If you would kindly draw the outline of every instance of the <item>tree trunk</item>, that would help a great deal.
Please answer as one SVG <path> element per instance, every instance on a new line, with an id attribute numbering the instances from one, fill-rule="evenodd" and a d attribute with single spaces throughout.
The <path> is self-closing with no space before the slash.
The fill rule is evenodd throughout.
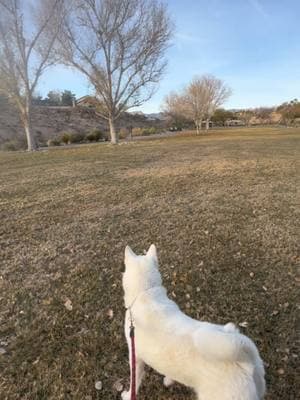
<path id="1" fill-rule="evenodd" d="M 206 121 L 206 130 L 209 130 L 209 124 L 210 120 L 208 118 Z"/>
<path id="2" fill-rule="evenodd" d="M 195 121 L 195 122 L 197 133 L 198 136 L 200 133 L 201 128 L 202 130 L 202 120 L 199 120 Z"/>
<path id="3" fill-rule="evenodd" d="M 109 126 L 110 130 L 111 142 L 113 144 L 117 144 L 118 142 L 118 136 L 115 130 L 114 120 L 113 118 L 109 118 Z"/>
<path id="4" fill-rule="evenodd" d="M 37 150 L 37 144 L 31 128 L 31 108 L 29 102 L 31 101 L 29 100 L 26 105 L 24 110 L 22 110 L 22 114 L 23 126 L 26 134 L 28 151 L 33 151 Z"/>

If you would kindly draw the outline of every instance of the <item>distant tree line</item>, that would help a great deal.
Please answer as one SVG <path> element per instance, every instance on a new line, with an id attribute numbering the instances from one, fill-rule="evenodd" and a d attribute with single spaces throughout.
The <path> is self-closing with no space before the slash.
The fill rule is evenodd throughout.
<path id="1" fill-rule="evenodd" d="M 296 99 L 291 100 L 293 101 L 282 103 L 277 109 L 278 112 L 282 115 L 284 122 L 288 125 L 293 123 L 297 121 L 297 119 L 300 119 L 300 102 Z"/>
<path id="2" fill-rule="evenodd" d="M 228 126 L 242 126 L 262 125 L 277 124 L 289 126 L 290 125 L 300 125 L 300 102 L 296 99 L 284 103 L 276 107 L 261 107 L 245 109 L 229 110 L 222 108 L 217 108 L 211 116 L 210 121 L 212 125 L 221 127 Z M 191 129 L 195 124 L 192 115 L 177 107 L 175 109 L 174 104 L 178 105 L 176 94 L 167 98 L 169 104 L 172 104 L 173 108 L 164 106 L 165 108 L 165 114 L 168 119 L 168 123 L 172 128 L 172 130 Z M 206 120 L 197 126 L 199 130 L 203 129 L 205 126 L 208 128 Z"/>
<path id="3" fill-rule="evenodd" d="M 48 92 L 47 96 L 44 99 L 42 96 L 38 95 L 33 95 L 32 101 L 33 105 L 38 106 L 73 106 L 76 102 L 76 95 L 69 90 L 59 91 L 58 91 L 53 90 Z"/>

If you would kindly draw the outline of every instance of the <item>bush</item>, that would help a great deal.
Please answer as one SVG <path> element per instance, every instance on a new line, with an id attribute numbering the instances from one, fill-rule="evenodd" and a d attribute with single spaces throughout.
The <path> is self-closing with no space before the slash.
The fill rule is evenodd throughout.
<path id="1" fill-rule="evenodd" d="M 50 139 L 47 141 L 47 145 L 48 147 L 55 146 L 60 146 L 61 142 L 60 138 L 52 138 L 54 139 Z"/>
<path id="2" fill-rule="evenodd" d="M 16 140 L 11 140 L 2 144 L 1 149 L 1 150 L 6 151 L 16 151 L 20 150 L 20 143 Z"/>
<path id="3" fill-rule="evenodd" d="M 102 131 L 98 129 L 94 129 L 85 136 L 86 140 L 91 141 L 89 142 L 95 141 L 99 141 L 100 139 L 104 139 L 104 135 Z"/>
<path id="4" fill-rule="evenodd" d="M 103 141 L 110 141 L 110 133 L 108 132 L 104 132 L 103 135 Z"/>
<path id="5" fill-rule="evenodd" d="M 156 134 L 157 132 L 157 128 L 153 127 L 148 127 L 150 128 L 144 128 L 143 131 L 143 135 L 149 135 Z"/>
<path id="6" fill-rule="evenodd" d="M 69 143 L 81 143 L 85 138 L 83 134 L 81 133 L 72 133 L 70 134 Z"/>
<path id="7" fill-rule="evenodd" d="M 91 133 L 87 133 L 85 137 L 86 140 L 91 141 L 89 142 L 95 141 L 95 137 L 93 132 L 89 132 Z"/>
<path id="8" fill-rule="evenodd" d="M 124 139 L 128 137 L 130 133 L 129 129 L 127 128 L 121 128 L 119 132 L 119 139 Z"/>
<path id="9" fill-rule="evenodd" d="M 95 141 L 99 141 L 100 139 L 104 139 L 104 135 L 102 131 L 100 129 L 96 129 L 92 132 L 94 133 Z"/>
<path id="10" fill-rule="evenodd" d="M 132 131 L 132 135 L 135 136 L 142 136 L 143 132 L 143 129 L 141 128 L 133 128 Z"/>
<path id="11" fill-rule="evenodd" d="M 146 136 L 154 134 L 156 134 L 158 130 L 154 127 L 145 127 L 143 128 L 133 128 L 132 133 L 133 136 Z"/>
<path id="12" fill-rule="evenodd" d="M 73 133 L 66 132 L 62 134 L 61 138 L 61 142 L 65 144 L 69 144 L 70 142 L 70 137 L 72 134 Z"/>

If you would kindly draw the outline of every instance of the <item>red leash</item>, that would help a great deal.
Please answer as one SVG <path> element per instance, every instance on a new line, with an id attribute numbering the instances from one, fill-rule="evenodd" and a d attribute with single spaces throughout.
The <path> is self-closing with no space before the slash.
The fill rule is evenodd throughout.
<path id="1" fill-rule="evenodd" d="M 131 318 L 130 332 L 131 346 L 131 400 L 136 400 L 136 363 L 135 344 L 135 335 L 133 323 Z"/>

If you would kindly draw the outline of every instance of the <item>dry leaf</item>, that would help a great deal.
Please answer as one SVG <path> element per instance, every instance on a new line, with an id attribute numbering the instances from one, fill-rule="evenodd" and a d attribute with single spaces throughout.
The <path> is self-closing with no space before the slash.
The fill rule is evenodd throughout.
<path id="1" fill-rule="evenodd" d="M 113 386 L 114 390 L 119 391 L 117 392 L 121 392 L 122 391 L 124 386 L 123 385 L 121 381 L 122 380 L 119 380 L 115 382 Z"/>

